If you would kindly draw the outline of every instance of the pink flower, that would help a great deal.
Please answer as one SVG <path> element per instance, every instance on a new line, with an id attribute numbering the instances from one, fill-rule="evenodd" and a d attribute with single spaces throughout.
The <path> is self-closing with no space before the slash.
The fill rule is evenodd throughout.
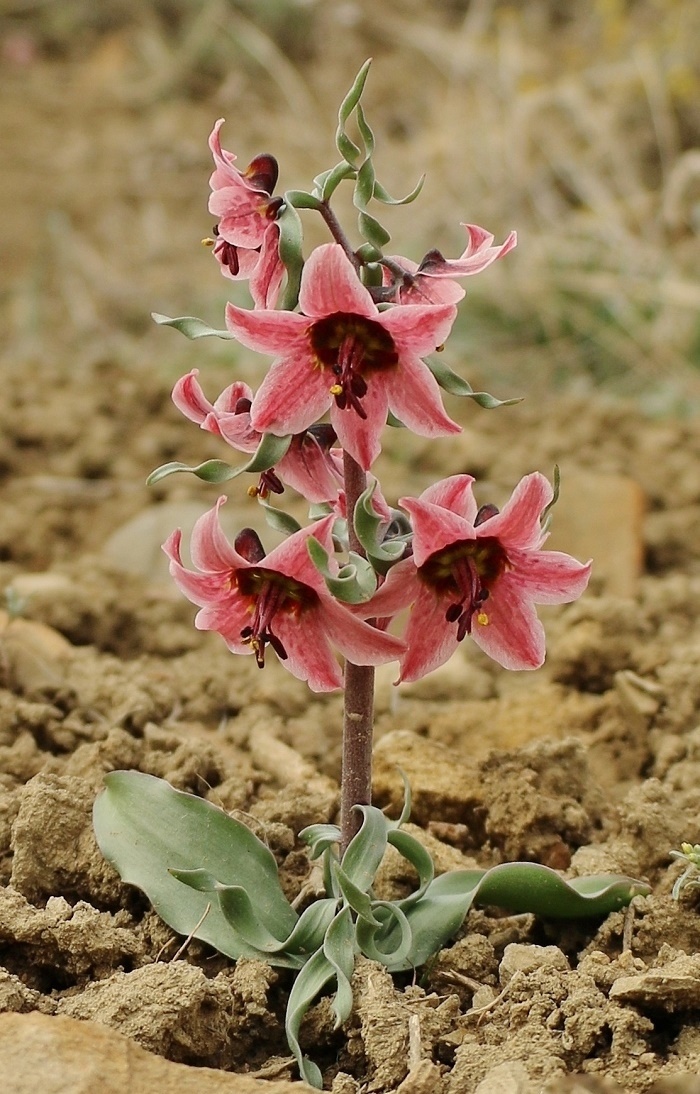
<path id="1" fill-rule="evenodd" d="M 215 231 L 214 252 L 224 275 L 235 280 L 248 278 L 255 308 L 274 308 L 284 273 L 284 267 L 279 257 L 279 227 L 275 222 L 284 199 L 271 197 L 279 172 L 275 158 L 268 154 L 262 154 L 255 158 L 243 173 L 234 166 L 236 156 L 220 147 L 220 131 L 224 119 L 219 118 L 209 138 L 209 146 L 214 157 L 215 169 L 210 178 L 211 193 L 208 210 L 220 219 Z"/>
<path id="2" fill-rule="evenodd" d="M 392 256 L 387 259 L 396 269 L 383 266 L 383 281 L 386 286 L 397 285 L 397 301 L 402 304 L 457 304 L 465 295 L 465 290 L 453 279 L 479 273 L 499 258 L 510 252 L 517 244 L 517 234 L 512 230 L 501 246 L 493 246 L 494 236 L 478 226 L 469 224 L 462 224 L 468 234 L 468 244 L 461 256 L 455 260 L 446 260 L 437 249 L 427 253 L 419 265 L 401 256 Z"/>
<path id="3" fill-rule="evenodd" d="M 472 493 L 473 478 L 467 474 L 449 477 L 428 488 L 419 498 L 403 498 L 400 502 L 413 519 L 413 556 L 396 564 L 375 596 L 363 608 L 379 617 L 390 616 L 409 605 L 413 605 L 405 636 L 407 651 L 401 662 L 400 680 L 417 680 L 447 661 L 467 633 L 492 658 L 508 669 L 535 669 L 542 665 L 545 655 L 544 631 L 535 611 L 535 604 L 558 604 L 576 600 L 586 588 L 592 564 L 582 564 L 566 554 L 540 549 L 547 538 L 540 525 L 540 516 L 553 497 L 552 488 L 543 475 L 536 473 L 523 477 L 500 514 L 493 505 L 478 509 Z"/>
<path id="4" fill-rule="evenodd" d="M 307 551 L 307 540 L 313 535 L 331 555 L 333 515 L 292 535 L 266 556 L 256 533 L 246 528 L 231 545 L 221 530 L 218 513 L 226 498 L 220 498 L 215 507 L 203 515 L 194 525 L 190 548 L 196 571 L 183 567 L 180 552 L 181 532 L 176 530 L 162 547 L 170 560 L 170 574 L 186 597 L 201 608 L 194 621 L 197 629 L 217 631 L 234 653 L 254 654 L 259 667 L 264 667 L 267 646 L 272 648 L 289 671 L 319 693 L 342 687 L 342 673 L 332 649 L 336 648 L 357 665 L 378 665 L 398 658 L 405 649 L 403 642 L 372 627 L 333 599 Z"/>
<path id="5" fill-rule="evenodd" d="M 265 498 L 269 492 L 283 493 L 281 480 L 312 503 L 335 502 L 343 480 L 342 453 L 331 447 L 337 438 L 329 425 L 319 425 L 293 437 L 290 447 L 275 467 L 261 474 L 259 484 L 250 491 Z M 172 393 L 173 402 L 184 415 L 203 429 L 222 437 L 231 447 L 241 452 L 254 453 L 262 440 L 262 434 L 251 427 L 250 412 L 253 395 L 251 388 L 243 382 L 235 382 L 225 389 L 212 405 L 206 397 L 197 379 L 200 370 L 194 369 L 178 381 Z"/>
<path id="6" fill-rule="evenodd" d="M 253 402 L 250 419 L 255 430 L 277 434 L 300 433 L 330 409 L 330 419 L 342 446 L 365 469 L 369 468 L 381 449 L 380 434 L 390 409 L 413 432 L 430 437 L 460 432 L 460 427 L 445 413 L 437 383 L 422 357 L 434 351 L 447 338 L 456 314 L 454 306 L 405 305 L 380 312 L 340 246 L 332 243 L 314 249 L 303 270 L 299 301 L 301 312 L 242 309 L 229 304 L 226 311 L 227 327 L 244 346 L 277 356 Z"/>

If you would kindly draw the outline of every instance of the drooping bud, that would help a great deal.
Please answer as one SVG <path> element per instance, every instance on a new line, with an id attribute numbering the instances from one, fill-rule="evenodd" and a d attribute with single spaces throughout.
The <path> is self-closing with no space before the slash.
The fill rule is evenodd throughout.
<path id="1" fill-rule="evenodd" d="M 237 552 L 250 563 L 257 563 L 261 561 L 265 558 L 265 552 L 258 533 L 253 528 L 245 528 L 235 537 L 234 546 Z"/>

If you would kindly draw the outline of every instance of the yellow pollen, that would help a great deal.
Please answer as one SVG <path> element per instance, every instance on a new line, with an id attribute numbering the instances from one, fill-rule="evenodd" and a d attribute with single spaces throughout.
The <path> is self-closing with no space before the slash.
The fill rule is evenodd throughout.
<path id="1" fill-rule="evenodd" d="M 333 384 L 329 390 L 330 394 L 334 396 L 338 396 L 342 394 L 343 390 L 342 386 L 338 384 Z"/>
<path id="2" fill-rule="evenodd" d="M 212 237 L 206 237 L 201 240 L 201 245 L 207 247 L 211 247 L 215 246 L 215 241 Z"/>
<path id="3" fill-rule="evenodd" d="M 477 621 L 479 625 L 484 626 L 488 625 L 489 621 L 489 618 L 487 614 L 481 611 L 477 616 Z"/>
<path id="4" fill-rule="evenodd" d="M 254 498 L 258 496 L 259 491 L 257 485 L 248 487 L 246 492 L 249 497 Z"/>

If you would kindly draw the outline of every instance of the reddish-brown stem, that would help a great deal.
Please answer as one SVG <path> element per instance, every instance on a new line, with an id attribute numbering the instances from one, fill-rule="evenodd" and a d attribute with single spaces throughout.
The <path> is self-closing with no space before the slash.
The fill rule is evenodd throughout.
<path id="1" fill-rule="evenodd" d="M 353 806 L 371 804 L 372 750 L 374 690 L 374 668 L 370 666 L 358 666 L 346 661 L 341 782 L 341 857 L 353 837 L 359 829 L 362 819 Z M 353 517 L 356 502 L 366 487 L 366 473 L 348 453 L 344 451 L 344 480 L 350 551 L 365 555 L 356 534 Z"/>
<path id="2" fill-rule="evenodd" d="M 361 260 L 353 249 L 342 227 L 330 205 L 326 202 L 321 202 L 319 206 L 319 211 L 335 241 L 340 244 L 345 253 L 352 263 L 358 275 L 360 275 L 363 265 Z"/>

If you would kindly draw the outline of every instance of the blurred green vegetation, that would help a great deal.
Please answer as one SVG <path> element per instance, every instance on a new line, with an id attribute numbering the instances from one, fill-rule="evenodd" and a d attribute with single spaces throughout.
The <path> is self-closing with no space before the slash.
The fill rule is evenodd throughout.
<path id="1" fill-rule="evenodd" d="M 265 146 L 281 161 L 283 186 L 308 186 L 313 175 L 333 162 L 334 113 L 363 58 L 375 57 L 365 99 L 368 115 L 377 132 L 380 173 L 390 189 L 405 190 L 424 169 L 429 174 L 424 193 L 411 209 L 382 214 L 399 250 L 417 260 L 434 245 L 453 257 L 464 248 L 461 220 L 481 223 L 502 240 L 512 227 L 520 232 L 518 250 L 471 282 L 460 319 L 458 355 L 481 376 L 534 385 L 601 386 L 629 393 L 653 392 L 660 408 L 700 402 L 700 6 L 696 0 L 600 0 L 564 7 L 553 0 L 528 0 L 528 4 L 458 0 L 428 6 L 421 0 L 208 0 L 102 0 L 6 0 L 0 17 L 1 73 L 10 92 L 6 108 L 26 111 L 25 133 L 55 87 L 50 130 L 34 129 L 36 162 L 28 150 L 18 170 L 37 171 L 58 129 L 63 147 L 43 188 L 22 188 L 24 222 L 41 225 L 3 289 L 13 352 L 40 352 L 45 318 L 62 317 L 52 331 L 53 346 L 96 332 L 121 353 L 158 352 L 145 318 L 146 310 L 202 311 L 213 324 L 230 288 L 194 244 L 207 230 L 208 131 L 216 117 L 226 115 L 225 142 L 245 162 Z M 87 132 L 90 151 L 69 157 Z"/>

